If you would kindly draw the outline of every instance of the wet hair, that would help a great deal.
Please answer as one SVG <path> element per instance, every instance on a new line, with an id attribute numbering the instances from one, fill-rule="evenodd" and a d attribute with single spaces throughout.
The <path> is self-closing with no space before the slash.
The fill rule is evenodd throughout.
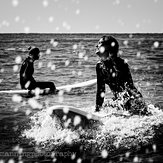
<path id="1" fill-rule="evenodd" d="M 109 53 L 114 54 L 116 55 L 118 52 L 119 48 L 119 44 L 117 40 L 112 36 L 103 36 L 99 41 L 100 44 L 101 42 L 102 46 L 105 46 L 109 52 Z"/>
<path id="2" fill-rule="evenodd" d="M 29 54 L 34 54 L 32 55 L 36 54 L 40 53 L 40 52 L 39 48 L 35 47 L 32 48 L 31 46 L 27 49 L 29 50 Z"/>
<path id="3" fill-rule="evenodd" d="M 40 57 L 38 55 L 40 52 L 39 48 L 35 47 L 31 47 L 31 45 L 28 49 L 29 51 L 29 55 L 31 55 L 35 58 L 33 59 L 38 59 Z"/>

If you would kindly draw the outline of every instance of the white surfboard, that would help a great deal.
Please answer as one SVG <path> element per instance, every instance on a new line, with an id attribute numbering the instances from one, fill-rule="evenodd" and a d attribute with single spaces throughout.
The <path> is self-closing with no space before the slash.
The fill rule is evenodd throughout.
<path id="1" fill-rule="evenodd" d="M 52 106 L 47 109 L 47 113 L 52 116 L 57 116 L 60 120 L 62 123 L 64 127 L 73 127 L 78 128 L 80 127 L 85 128 L 87 127 L 92 128 L 94 124 L 102 124 L 101 120 L 104 116 L 97 115 L 93 113 L 89 113 L 85 111 L 78 108 L 72 107 L 74 106 L 60 105 L 55 105 L 57 106 Z"/>
<path id="2" fill-rule="evenodd" d="M 94 85 L 97 81 L 97 79 L 93 79 L 91 80 L 75 84 L 62 86 L 56 87 L 57 90 L 60 90 L 69 91 L 74 88 L 78 88 L 88 86 Z M 4 91 L 0 91 L 0 94 L 6 93 L 9 94 L 28 94 L 29 92 L 29 90 L 2 90 Z M 43 92 L 44 92 L 44 90 L 40 90 Z"/>
<path id="3" fill-rule="evenodd" d="M 97 79 L 94 79 L 87 81 L 75 84 L 62 86 L 58 87 L 55 87 L 59 90 L 68 90 L 74 88 L 78 88 L 88 86 L 94 85 L 97 81 Z"/>

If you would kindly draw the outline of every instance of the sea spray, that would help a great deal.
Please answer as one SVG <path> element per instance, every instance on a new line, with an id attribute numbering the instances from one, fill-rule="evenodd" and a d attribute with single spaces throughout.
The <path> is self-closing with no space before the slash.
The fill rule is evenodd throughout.
<path id="1" fill-rule="evenodd" d="M 163 112 L 158 108 L 148 104 L 148 110 L 152 113 L 148 116 L 130 115 L 125 112 L 108 107 L 103 108 L 103 112 L 107 113 L 105 117 L 100 120 L 104 123 L 99 127 L 97 124 L 97 128 L 85 129 L 79 129 L 75 130 L 70 128 L 63 128 L 59 119 L 55 116 L 51 116 L 47 113 L 46 108 L 39 111 L 31 116 L 30 129 L 24 130 L 22 135 L 28 139 L 32 139 L 36 144 L 42 148 L 53 149 L 55 148 L 57 151 L 57 148 L 61 150 L 67 148 L 65 149 L 69 149 L 74 146 L 79 148 L 83 153 L 86 152 L 92 154 L 104 155 L 105 156 L 119 150 L 125 151 L 123 150 L 139 149 L 143 145 L 149 145 L 154 143 L 154 139 L 156 135 L 156 130 L 159 130 L 160 125 L 163 124 Z M 86 111 L 89 110 L 90 113 L 90 107 L 82 109 Z"/>
<path id="2" fill-rule="evenodd" d="M 27 129 L 23 131 L 22 136 L 31 139 L 37 143 L 35 144 L 39 144 L 43 143 L 44 145 L 50 141 L 57 145 L 57 144 L 64 143 L 67 139 L 67 143 L 68 142 L 72 141 L 68 139 L 74 139 L 78 138 L 78 137 L 77 133 L 75 136 L 69 129 L 63 129 L 61 126 L 60 122 L 57 118 L 56 116 L 52 117 L 47 113 L 46 109 L 42 109 L 44 110 L 39 111 L 30 117 L 31 120 L 29 124 L 30 125 L 30 129 Z"/>

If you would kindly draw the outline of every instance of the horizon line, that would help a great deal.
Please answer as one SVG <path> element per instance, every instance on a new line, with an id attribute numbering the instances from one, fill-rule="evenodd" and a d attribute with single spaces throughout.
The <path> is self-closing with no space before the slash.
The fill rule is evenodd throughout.
<path id="1" fill-rule="evenodd" d="M 23 32 L 0 32 L 0 34 L 163 34 L 163 32 L 27 32 L 29 33 Z"/>

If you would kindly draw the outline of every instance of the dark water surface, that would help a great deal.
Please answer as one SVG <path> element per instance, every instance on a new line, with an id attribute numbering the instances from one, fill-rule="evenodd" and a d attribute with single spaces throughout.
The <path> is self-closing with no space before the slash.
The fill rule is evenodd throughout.
<path id="1" fill-rule="evenodd" d="M 112 34 L 118 39 L 120 46 L 120 55 L 130 64 L 133 79 L 136 86 L 142 93 L 146 102 L 154 108 L 155 113 L 150 117 L 132 117 L 127 119 L 120 117 L 119 118 L 113 117 L 105 119 L 105 125 L 98 130 L 90 131 L 84 131 L 84 134 L 77 131 L 73 131 L 69 129 L 62 129 L 57 126 L 57 122 L 46 114 L 46 107 L 61 104 L 74 106 L 83 109 L 93 111 L 95 103 L 96 89 L 96 85 L 89 87 L 77 89 L 62 96 L 58 95 L 50 95 L 41 97 L 36 101 L 43 106 L 43 109 L 33 109 L 30 104 L 29 98 L 22 97 L 14 95 L 0 94 L 0 159 L 4 160 L 29 162 L 36 161 L 41 162 L 41 160 L 52 162 L 53 161 L 89 162 L 163 162 L 163 141 L 162 137 L 163 111 L 163 77 L 163 34 Z M 95 54 L 95 46 L 100 37 L 105 34 L 0 34 L 0 90 L 20 89 L 19 82 L 19 71 L 22 61 L 27 57 L 28 53 L 27 49 L 30 45 L 39 47 L 42 53 L 40 60 L 35 62 L 35 70 L 34 77 L 40 81 L 53 81 L 58 86 L 77 83 L 96 78 L 95 66 L 98 58 Z M 108 87 L 107 99 L 112 97 Z M 116 129 L 121 128 L 121 131 Z"/>

